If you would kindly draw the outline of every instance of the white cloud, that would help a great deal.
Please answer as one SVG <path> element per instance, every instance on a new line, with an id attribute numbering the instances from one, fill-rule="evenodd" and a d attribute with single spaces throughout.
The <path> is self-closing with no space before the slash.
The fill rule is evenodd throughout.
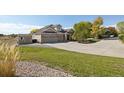
<path id="1" fill-rule="evenodd" d="M 74 27 L 72 27 L 66 27 L 63 29 L 70 29 Z"/>
<path id="2" fill-rule="evenodd" d="M 112 25 L 105 26 L 108 27 L 115 27 L 116 29 L 116 24 Z"/>
<path id="3" fill-rule="evenodd" d="M 30 33 L 31 29 L 37 28 L 41 28 L 43 26 L 29 25 L 20 24 L 10 23 L 0 23 L 0 34 L 26 34 Z"/>

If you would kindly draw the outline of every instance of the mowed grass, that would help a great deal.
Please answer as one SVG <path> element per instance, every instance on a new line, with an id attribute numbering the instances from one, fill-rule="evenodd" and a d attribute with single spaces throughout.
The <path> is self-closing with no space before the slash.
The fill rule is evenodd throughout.
<path id="1" fill-rule="evenodd" d="M 54 67 L 58 67 L 64 70 L 64 71 L 69 73 L 75 76 L 124 76 L 124 59 L 122 58 L 109 57 L 93 55 L 89 54 L 87 54 L 72 52 L 63 50 L 54 48 L 47 48 L 29 47 L 21 47 L 21 60 L 33 61 L 44 62 L 48 64 L 48 66 Z"/>

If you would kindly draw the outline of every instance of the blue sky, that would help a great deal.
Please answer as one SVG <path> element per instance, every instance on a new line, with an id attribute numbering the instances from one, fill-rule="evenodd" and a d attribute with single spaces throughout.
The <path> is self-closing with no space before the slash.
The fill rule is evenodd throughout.
<path id="1" fill-rule="evenodd" d="M 65 28 L 71 27 L 76 23 L 82 21 L 90 21 L 92 22 L 96 17 L 97 19 L 98 15 L 31 15 L 33 16 L 29 15 L 23 15 L 17 16 L 19 15 L 11 16 L 13 15 L 3 16 L 1 14 L 0 19 L 0 33 L 6 34 L 19 33 L 29 33 L 32 28 L 40 28 L 46 25 L 51 24 L 60 24 Z M 104 25 L 107 26 L 111 25 L 115 25 L 117 22 L 124 21 L 124 16 L 120 15 L 101 15 L 102 18 L 103 16 L 104 21 Z"/>

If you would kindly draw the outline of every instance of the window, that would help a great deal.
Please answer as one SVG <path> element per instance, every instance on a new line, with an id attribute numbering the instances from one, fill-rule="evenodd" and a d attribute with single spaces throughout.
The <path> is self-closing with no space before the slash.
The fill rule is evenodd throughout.
<path id="1" fill-rule="evenodd" d="M 21 37 L 21 40 L 25 39 L 23 38 L 25 37 Z"/>

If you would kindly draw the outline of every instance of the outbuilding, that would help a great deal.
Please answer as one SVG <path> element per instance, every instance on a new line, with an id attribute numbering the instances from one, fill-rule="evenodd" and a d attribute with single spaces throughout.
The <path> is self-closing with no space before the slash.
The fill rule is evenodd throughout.
<path id="1" fill-rule="evenodd" d="M 17 40 L 18 44 L 31 44 L 32 42 L 32 35 L 28 34 L 20 34 L 18 37 L 18 42 Z"/>

